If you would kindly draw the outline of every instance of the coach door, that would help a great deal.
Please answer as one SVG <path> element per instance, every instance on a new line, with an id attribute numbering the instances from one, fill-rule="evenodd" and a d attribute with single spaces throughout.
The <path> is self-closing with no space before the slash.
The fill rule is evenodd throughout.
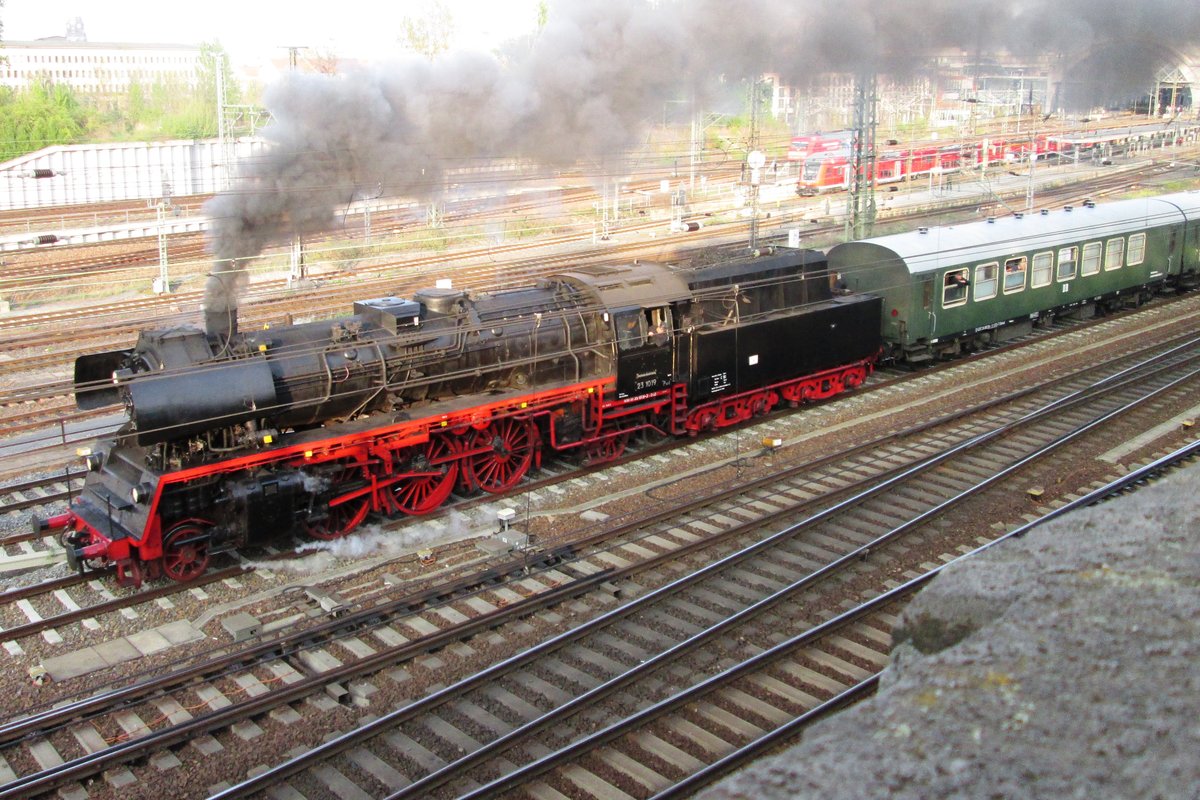
<path id="1" fill-rule="evenodd" d="M 672 341 L 673 322 L 670 307 L 624 309 L 613 315 L 618 352 L 618 375 L 617 386 L 618 398 L 630 398 L 666 389 L 672 384 Z"/>
<path id="2" fill-rule="evenodd" d="M 1177 274 L 1178 268 L 1177 263 L 1178 247 L 1178 243 L 1177 239 L 1178 229 L 1173 227 L 1170 232 L 1166 267 L 1166 275 L 1172 275 Z"/>
<path id="3" fill-rule="evenodd" d="M 917 332 L 917 338 L 928 336 L 936 329 L 936 313 L 934 309 L 934 275 L 928 275 L 922 281 L 921 285 L 922 309 L 926 315 L 927 321 L 926 330 Z M 901 337 L 901 341 L 909 343 L 908 331 L 904 330 Z M 919 326 L 919 316 L 912 321 Z"/>

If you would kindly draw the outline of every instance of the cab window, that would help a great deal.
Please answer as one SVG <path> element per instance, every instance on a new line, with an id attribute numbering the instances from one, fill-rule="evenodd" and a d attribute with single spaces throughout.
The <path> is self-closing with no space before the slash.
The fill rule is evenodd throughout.
<path id="1" fill-rule="evenodd" d="M 967 300 L 968 268 L 946 272 L 943 281 L 943 293 L 942 306 L 945 308 L 964 304 Z"/>
<path id="2" fill-rule="evenodd" d="M 640 310 L 617 315 L 614 317 L 619 350 L 625 351 L 641 347 L 645 344 L 644 317 Z"/>
<path id="3" fill-rule="evenodd" d="M 1110 239 L 1106 244 L 1105 262 L 1104 267 L 1106 271 L 1116 270 L 1123 266 L 1124 248 L 1125 243 L 1123 238 Z"/>
<path id="4" fill-rule="evenodd" d="M 1070 280 L 1075 277 L 1078 258 L 1078 248 L 1075 246 L 1064 248 L 1059 251 L 1058 261 L 1057 280 L 1062 281 Z"/>
<path id="5" fill-rule="evenodd" d="M 1082 259 L 1080 265 L 1080 272 L 1081 276 L 1092 275 L 1098 273 L 1100 269 L 1102 246 L 1100 242 L 1094 242 L 1084 245 L 1082 252 Z"/>
<path id="6" fill-rule="evenodd" d="M 1035 288 L 1048 285 L 1051 281 L 1052 276 L 1053 258 L 1053 252 L 1045 252 L 1034 255 L 1031 277 L 1031 286 Z"/>
<path id="7" fill-rule="evenodd" d="M 1144 261 L 1146 245 L 1146 233 L 1131 235 L 1129 241 L 1127 255 L 1127 264 L 1130 266 L 1140 264 Z"/>
<path id="8" fill-rule="evenodd" d="M 672 328 L 670 311 L 665 307 L 646 310 L 647 334 L 649 343 L 653 345 L 662 345 L 669 342 Z"/>
<path id="9" fill-rule="evenodd" d="M 974 300 L 979 301 L 989 299 L 996 296 L 997 292 L 998 263 L 994 262 L 989 264 L 979 265 L 975 268 Z"/>
<path id="10" fill-rule="evenodd" d="M 1015 258 L 1008 259 L 1005 263 L 1004 290 L 1006 294 L 1018 292 L 1024 290 L 1027 264 L 1027 258 L 1022 256 Z"/>

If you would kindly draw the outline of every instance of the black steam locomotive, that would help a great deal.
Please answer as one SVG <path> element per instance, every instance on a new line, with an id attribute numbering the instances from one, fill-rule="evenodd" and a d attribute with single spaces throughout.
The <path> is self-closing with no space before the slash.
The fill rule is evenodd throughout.
<path id="1" fill-rule="evenodd" d="M 833 396 L 866 380 L 880 351 L 881 299 L 869 295 L 833 296 L 823 253 L 788 249 L 752 259 L 688 269 L 652 264 L 588 267 L 548 277 L 527 288 L 483 294 L 440 288 L 355 303 L 353 316 L 239 333 L 235 308 L 208 307 L 205 326 L 145 331 L 132 349 L 85 356 L 76 361 L 76 401 L 83 410 L 124 402 L 129 421 L 87 455 L 88 477 L 68 512 L 39 524 L 62 531 L 70 562 L 80 570 L 113 564 L 125 585 L 162 575 L 184 582 L 200 575 L 215 552 L 298 531 L 323 540 L 345 536 L 371 515 L 426 514 L 441 506 L 454 491 L 504 493 L 549 454 L 574 454 L 594 462 L 618 457 L 632 434 L 684 435 L 729 426 L 788 404 Z"/>

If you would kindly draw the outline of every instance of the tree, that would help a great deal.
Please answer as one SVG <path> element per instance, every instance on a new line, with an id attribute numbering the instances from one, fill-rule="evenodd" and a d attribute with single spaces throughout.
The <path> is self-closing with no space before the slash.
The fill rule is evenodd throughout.
<path id="1" fill-rule="evenodd" d="M 88 114 L 73 91 L 68 87 L 54 84 L 48 79 L 43 79 L 24 92 L 5 91 L 0 97 L 0 160 L 7 160 L 44 147 L 56 144 L 67 144 L 79 141 L 86 127 Z"/>
<path id="2" fill-rule="evenodd" d="M 406 15 L 401 22 L 401 32 L 397 41 L 403 46 L 430 59 L 447 50 L 454 30 L 453 14 L 442 0 L 424 0 L 416 15 Z"/>
<path id="3" fill-rule="evenodd" d="M 200 47 L 198 78 L 197 85 L 199 96 L 209 98 L 215 114 L 216 101 L 217 75 L 218 68 L 227 77 L 233 75 L 229 56 L 219 42 L 203 42 Z M 236 81 L 226 79 L 225 83 L 226 103 L 235 104 L 241 101 L 239 88 Z"/>
<path id="4" fill-rule="evenodd" d="M 319 74 L 332 75 L 337 74 L 340 61 L 339 56 L 332 49 L 306 48 L 304 63 L 308 70 Z"/>

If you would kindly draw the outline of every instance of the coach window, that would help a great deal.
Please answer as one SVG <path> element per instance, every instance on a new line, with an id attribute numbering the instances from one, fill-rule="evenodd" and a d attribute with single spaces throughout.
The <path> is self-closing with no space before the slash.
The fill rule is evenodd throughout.
<path id="1" fill-rule="evenodd" d="M 989 264 L 979 265 L 975 268 L 974 300 L 979 301 L 989 299 L 996 296 L 997 290 L 998 263 L 994 262 Z"/>
<path id="2" fill-rule="evenodd" d="M 960 305 L 966 303 L 969 270 L 964 268 L 945 273 L 943 285 L 943 299 L 942 304 L 943 308 Z"/>
<path id="3" fill-rule="evenodd" d="M 1100 271 L 1102 247 L 1101 242 L 1094 242 L 1083 245 L 1082 254 L 1082 258 L 1080 264 L 1080 272 L 1081 276 L 1093 275 Z"/>
<path id="4" fill-rule="evenodd" d="M 1070 280 L 1075 277 L 1078 257 L 1078 248 L 1074 246 L 1060 249 L 1058 259 L 1057 280 L 1062 281 Z"/>
<path id="5" fill-rule="evenodd" d="M 1117 270 L 1123 266 L 1124 249 L 1125 241 L 1121 238 L 1109 239 L 1106 245 L 1104 268 L 1107 271 Z"/>
<path id="6" fill-rule="evenodd" d="M 1051 281 L 1053 264 L 1053 252 L 1045 252 L 1034 255 L 1031 277 L 1031 287 L 1036 288 L 1048 285 Z"/>
<path id="7" fill-rule="evenodd" d="M 1131 266 L 1137 265 L 1142 263 L 1145 257 L 1146 241 L 1146 234 L 1142 234 L 1130 235 L 1127 256 L 1127 264 Z"/>
<path id="8" fill-rule="evenodd" d="M 1005 264 L 1004 291 L 1006 294 L 1019 292 L 1024 289 L 1027 264 L 1027 258 L 1023 256 L 1006 260 Z"/>

